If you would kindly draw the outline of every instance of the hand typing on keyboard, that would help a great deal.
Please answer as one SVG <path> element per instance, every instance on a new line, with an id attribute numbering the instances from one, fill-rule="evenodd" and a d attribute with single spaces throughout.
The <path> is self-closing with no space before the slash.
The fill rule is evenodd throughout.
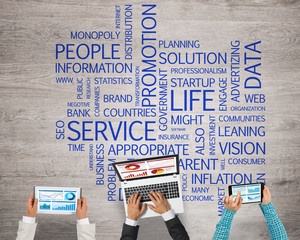
<path id="1" fill-rule="evenodd" d="M 152 210 L 157 213 L 162 214 L 170 210 L 171 208 L 167 200 L 164 195 L 160 192 L 150 191 L 152 192 L 148 195 L 152 202 L 154 203 L 155 207 L 153 205 L 147 204 L 148 207 Z"/>
<path id="2" fill-rule="evenodd" d="M 141 194 L 140 196 L 138 192 L 137 192 L 133 194 L 128 198 L 127 205 L 128 203 L 127 208 L 128 218 L 136 221 L 139 216 L 143 214 L 143 213 L 146 209 L 146 204 L 143 204 L 141 207 L 140 204 L 142 196 Z"/>
<path id="3" fill-rule="evenodd" d="M 153 204 L 147 204 L 148 207 L 155 212 L 161 215 L 165 223 L 169 233 L 172 239 L 177 240 L 188 240 L 190 239 L 184 227 L 179 219 L 172 210 L 166 197 L 162 192 L 152 188 L 148 192 L 147 196 L 143 195 L 143 197 L 147 197 L 151 200 L 146 202 L 152 201 Z M 141 207 L 142 196 L 140 191 L 136 191 L 128 197 L 127 206 L 128 215 L 125 223 L 123 226 L 121 240 L 130 239 L 137 239 L 138 230 L 139 230 L 137 219 L 144 212 L 146 208 L 145 203 Z M 174 186 L 174 190 L 178 189 Z M 157 184 L 151 184 L 155 186 Z M 133 219 L 135 221 L 129 221 Z"/>

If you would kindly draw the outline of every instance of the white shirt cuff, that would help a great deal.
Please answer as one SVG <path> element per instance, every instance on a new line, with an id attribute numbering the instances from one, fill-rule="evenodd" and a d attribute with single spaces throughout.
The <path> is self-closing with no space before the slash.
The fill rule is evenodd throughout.
<path id="1" fill-rule="evenodd" d="M 126 219 L 125 224 L 130 226 L 134 226 L 134 227 L 138 225 L 138 221 L 127 218 Z"/>
<path id="2" fill-rule="evenodd" d="M 175 218 L 175 213 L 173 209 L 170 209 L 170 210 L 166 212 L 161 215 L 164 220 L 164 221 L 168 221 L 174 218 Z"/>
<path id="3" fill-rule="evenodd" d="M 88 218 L 84 218 L 84 219 L 77 220 L 77 224 L 83 225 L 86 224 L 90 224 L 89 221 L 89 219 Z"/>
<path id="4" fill-rule="evenodd" d="M 23 219 L 22 222 L 27 223 L 35 223 L 36 218 L 34 217 L 35 218 L 24 216 L 23 215 Z"/>

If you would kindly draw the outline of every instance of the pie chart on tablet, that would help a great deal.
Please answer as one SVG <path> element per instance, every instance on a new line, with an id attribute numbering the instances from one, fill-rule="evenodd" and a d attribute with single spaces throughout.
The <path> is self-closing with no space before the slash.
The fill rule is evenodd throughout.
<path id="1" fill-rule="evenodd" d="M 74 193 L 70 192 L 69 192 L 65 194 L 65 199 L 68 200 L 74 200 L 76 196 Z"/>

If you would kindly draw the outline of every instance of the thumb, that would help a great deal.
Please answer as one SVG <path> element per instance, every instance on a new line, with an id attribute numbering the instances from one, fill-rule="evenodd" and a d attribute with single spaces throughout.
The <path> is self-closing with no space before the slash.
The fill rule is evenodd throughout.
<path id="1" fill-rule="evenodd" d="M 32 193 L 28 199 L 27 203 L 27 207 L 32 207 L 33 203 L 33 195 Z"/>
<path id="2" fill-rule="evenodd" d="M 150 204 L 147 204 L 148 207 L 155 212 L 157 212 L 156 208 Z"/>
<path id="3" fill-rule="evenodd" d="M 141 211 L 140 209 L 140 214 L 142 214 L 146 209 L 147 205 L 144 203 L 142 206 Z"/>
<path id="4" fill-rule="evenodd" d="M 242 198 L 241 197 L 239 199 L 238 206 L 239 208 L 242 204 Z"/>
<path id="5" fill-rule="evenodd" d="M 81 209 L 81 199 L 79 197 L 77 200 L 77 209 Z"/>
<path id="6" fill-rule="evenodd" d="M 34 201 L 34 207 L 37 207 L 38 203 L 38 199 L 36 198 Z"/>

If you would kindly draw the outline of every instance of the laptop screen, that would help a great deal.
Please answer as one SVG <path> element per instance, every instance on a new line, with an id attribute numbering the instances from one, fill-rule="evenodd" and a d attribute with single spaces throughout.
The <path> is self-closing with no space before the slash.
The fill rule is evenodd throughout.
<path id="1" fill-rule="evenodd" d="M 172 155 L 170 156 L 166 156 L 151 158 L 123 162 L 113 163 L 113 165 L 121 181 L 127 180 L 144 178 L 149 177 L 159 176 L 179 173 L 178 162 L 178 155 Z"/>

